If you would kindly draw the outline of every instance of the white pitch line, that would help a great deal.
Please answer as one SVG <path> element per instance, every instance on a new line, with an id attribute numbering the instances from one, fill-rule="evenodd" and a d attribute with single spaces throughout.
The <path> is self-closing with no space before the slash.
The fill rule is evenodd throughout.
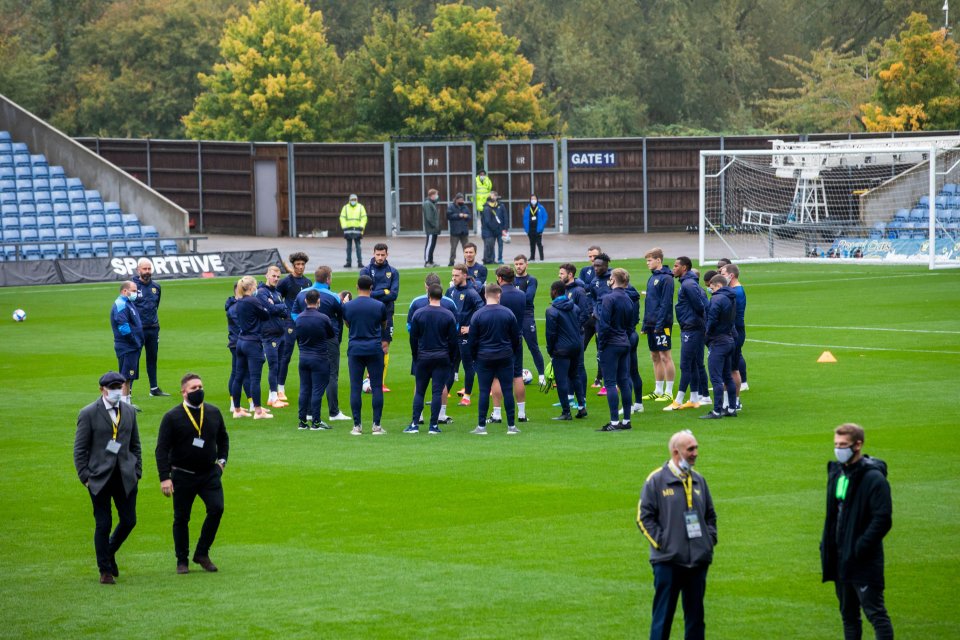
<path id="1" fill-rule="evenodd" d="M 938 330 L 906 329 L 871 327 L 820 326 L 790 325 L 775 325 L 755 324 L 751 323 L 747 329 L 755 327 L 762 328 L 804 329 L 848 330 L 853 331 L 868 331 L 891 332 L 907 333 L 960 335 L 960 331 Z"/>
<path id="2" fill-rule="evenodd" d="M 830 279 L 827 281 L 831 283 L 838 282 L 844 282 L 870 280 L 901 278 L 931 277 L 943 275 L 943 272 L 932 273 L 924 272 L 925 273 L 913 274 L 888 275 Z M 744 285 L 747 290 L 755 287 L 772 286 L 779 286 L 801 284 L 810 284 L 825 283 L 823 278 L 814 280 L 799 280 L 779 282 L 759 282 L 753 283 L 749 282 Z"/>
<path id="3" fill-rule="evenodd" d="M 885 351 L 907 353 L 917 353 L 940 354 L 960 356 L 960 351 L 925 350 L 894 348 L 870 347 L 857 346 L 796 343 L 761 340 L 747 338 L 746 342 L 783 346 L 825 349 L 843 349 L 863 351 Z"/>

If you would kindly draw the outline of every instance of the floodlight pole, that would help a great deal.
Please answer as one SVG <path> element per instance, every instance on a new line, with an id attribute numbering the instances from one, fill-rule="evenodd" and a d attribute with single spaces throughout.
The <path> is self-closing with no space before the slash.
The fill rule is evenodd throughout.
<path id="1" fill-rule="evenodd" d="M 944 28 L 949 34 L 949 0 L 945 0 L 943 5 L 942 10 L 945 16 Z"/>

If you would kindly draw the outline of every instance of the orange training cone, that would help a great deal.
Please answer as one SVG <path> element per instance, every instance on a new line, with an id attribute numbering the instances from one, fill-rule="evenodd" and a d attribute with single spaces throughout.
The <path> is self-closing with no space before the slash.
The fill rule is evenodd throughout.
<path id="1" fill-rule="evenodd" d="M 817 360 L 818 363 L 836 363 L 837 360 L 830 351 L 824 351 Z"/>

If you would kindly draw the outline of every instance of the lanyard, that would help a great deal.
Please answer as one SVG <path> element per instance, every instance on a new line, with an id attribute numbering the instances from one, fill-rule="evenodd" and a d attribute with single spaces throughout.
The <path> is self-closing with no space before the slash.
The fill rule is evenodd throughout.
<path id="1" fill-rule="evenodd" d="M 118 432 L 118 427 L 120 420 L 120 403 L 118 403 L 116 407 L 117 415 L 115 421 L 111 416 L 112 426 L 112 431 L 113 433 L 112 438 L 115 442 L 117 440 Z"/>
<path id="2" fill-rule="evenodd" d="M 683 485 L 688 509 L 692 509 L 693 505 L 692 498 L 692 473 L 688 473 L 685 479 L 681 478 L 681 481 Z"/>
<path id="3" fill-rule="evenodd" d="M 202 436 L 202 427 L 204 419 L 204 407 L 201 403 L 200 410 L 200 421 L 199 425 L 193 417 L 185 401 L 183 407 L 190 420 L 197 432 L 199 438 Z"/>

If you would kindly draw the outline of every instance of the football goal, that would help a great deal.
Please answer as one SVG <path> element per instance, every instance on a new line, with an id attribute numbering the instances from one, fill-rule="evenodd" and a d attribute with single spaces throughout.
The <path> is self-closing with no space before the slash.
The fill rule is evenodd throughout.
<path id="1" fill-rule="evenodd" d="M 701 264 L 725 257 L 738 261 L 785 261 L 836 260 L 899 264 L 926 264 L 931 268 L 960 266 L 960 136 L 868 139 L 815 142 L 774 141 L 772 150 L 700 151 L 699 254 Z"/>

